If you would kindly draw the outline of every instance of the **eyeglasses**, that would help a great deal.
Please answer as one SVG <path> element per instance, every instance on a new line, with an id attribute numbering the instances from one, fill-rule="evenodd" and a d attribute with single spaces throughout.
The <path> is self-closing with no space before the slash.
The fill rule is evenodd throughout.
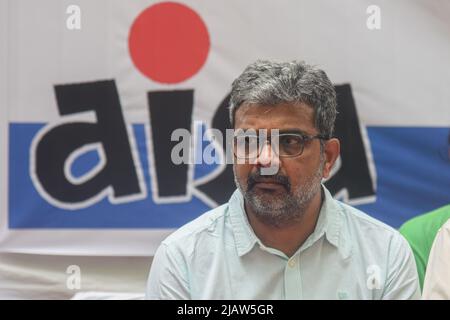
<path id="1" fill-rule="evenodd" d="M 265 144 L 270 143 L 273 151 L 280 157 L 287 158 L 300 156 L 303 153 L 306 143 L 315 139 L 326 140 L 330 139 L 320 134 L 316 135 L 308 135 L 297 133 L 281 133 L 271 134 L 269 139 L 264 135 L 257 135 L 253 129 L 252 132 L 238 131 L 234 137 L 234 143 L 233 147 L 235 156 L 240 159 L 253 159 L 259 156 Z"/>

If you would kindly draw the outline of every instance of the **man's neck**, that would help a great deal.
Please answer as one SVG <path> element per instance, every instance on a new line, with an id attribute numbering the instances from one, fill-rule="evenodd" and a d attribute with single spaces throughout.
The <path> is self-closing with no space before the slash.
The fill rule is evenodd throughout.
<path id="1" fill-rule="evenodd" d="M 245 205 L 247 216 L 250 224 L 257 237 L 261 240 L 264 245 L 281 251 L 290 258 L 314 231 L 317 223 L 322 203 L 322 189 L 312 199 L 300 218 L 280 226 L 271 225 L 264 222 L 253 212 L 249 206 Z"/>

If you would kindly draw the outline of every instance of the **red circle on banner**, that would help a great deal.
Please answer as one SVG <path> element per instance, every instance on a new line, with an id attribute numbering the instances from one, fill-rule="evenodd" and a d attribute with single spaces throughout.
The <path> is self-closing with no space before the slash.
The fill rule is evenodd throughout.
<path id="1" fill-rule="evenodd" d="M 136 18 L 131 27 L 129 35 L 129 49 L 132 60 L 139 71 L 149 78 L 157 82 L 174 84 L 184 81 L 197 73 L 204 64 L 209 52 L 210 44 L 208 31 L 202 19 L 195 11 L 184 5 L 172 2 L 163 2 L 149 7 Z"/>

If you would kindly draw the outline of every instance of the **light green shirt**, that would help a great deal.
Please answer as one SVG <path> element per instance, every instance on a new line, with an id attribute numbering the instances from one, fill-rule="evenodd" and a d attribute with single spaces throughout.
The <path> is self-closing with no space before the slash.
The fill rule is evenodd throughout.
<path id="1" fill-rule="evenodd" d="M 323 186 L 325 196 L 315 230 L 291 258 L 278 250 L 267 247 L 257 238 L 251 227 L 245 214 L 243 197 L 239 190 L 235 191 L 228 203 L 206 213 L 179 229 L 164 240 L 155 255 L 150 272 L 146 294 L 148 299 L 405 299 L 420 298 L 418 279 L 414 258 L 407 242 L 396 230 L 343 203 L 333 199 L 330 193 Z"/>

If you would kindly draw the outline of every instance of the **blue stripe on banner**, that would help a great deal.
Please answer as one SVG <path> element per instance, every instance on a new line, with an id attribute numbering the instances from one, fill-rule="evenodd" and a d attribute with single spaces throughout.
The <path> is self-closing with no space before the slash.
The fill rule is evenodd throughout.
<path id="1" fill-rule="evenodd" d="M 112 204 L 106 199 L 86 208 L 70 211 L 55 207 L 42 198 L 35 189 L 29 174 L 29 157 L 31 141 L 44 124 L 28 123 L 11 123 L 10 127 L 9 166 L 9 225 L 10 229 L 33 228 L 176 228 L 186 223 L 210 208 L 196 197 L 184 203 L 170 204 L 155 204 L 152 200 L 145 132 L 144 125 L 132 125 L 137 146 L 147 188 L 147 198 L 123 204 Z M 368 132 L 377 173 L 377 199 L 375 203 L 357 206 L 362 210 L 394 227 L 398 227 L 409 218 L 444 205 L 450 203 L 450 161 L 448 157 L 448 128 L 369 127 Z M 98 155 L 94 152 L 79 157 L 73 164 L 72 171 L 74 176 L 81 176 L 97 163 Z M 195 180 L 207 174 L 215 167 L 203 164 L 195 166 L 194 174 Z M 206 147 L 207 143 L 203 142 L 202 147 Z"/>
<path id="2" fill-rule="evenodd" d="M 450 128 L 396 127 L 369 127 L 368 132 L 377 173 L 377 202 L 370 204 L 357 206 L 358 208 L 376 218 L 396 228 L 408 219 L 450 203 L 450 166 L 448 137 Z"/>
<path id="3" fill-rule="evenodd" d="M 29 228 L 173 228 L 178 227 L 192 220 L 210 208 L 197 198 L 193 197 L 190 202 L 173 204 L 156 204 L 152 201 L 149 168 L 146 143 L 145 130 L 143 125 L 134 125 L 133 129 L 147 188 L 147 199 L 121 204 L 111 204 L 108 199 L 104 199 L 92 206 L 74 211 L 70 211 L 58 208 L 50 204 L 39 195 L 30 179 L 29 170 L 29 156 L 31 141 L 44 124 L 12 123 L 10 128 L 9 181 L 9 225 L 10 229 Z M 96 158 L 91 156 L 78 159 L 79 168 L 91 168 L 92 164 L 81 164 L 80 161 L 95 161 Z M 206 168 L 201 172 L 209 172 Z"/>

